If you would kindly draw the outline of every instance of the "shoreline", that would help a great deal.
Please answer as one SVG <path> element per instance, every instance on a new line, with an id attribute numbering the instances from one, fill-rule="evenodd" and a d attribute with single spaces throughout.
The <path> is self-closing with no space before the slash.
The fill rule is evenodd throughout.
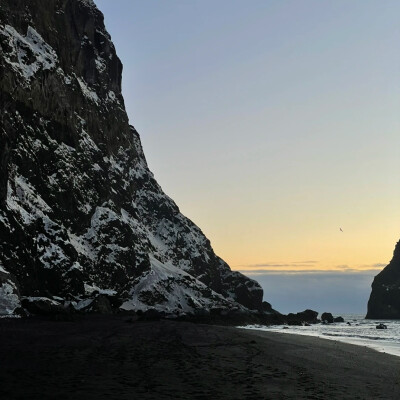
<path id="1" fill-rule="evenodd" d="M 0 320 L 0 380 L 0 397 L 9 400 L 25 398 L 42 400 L 59 399 L 130 399 L 134 398 L 149 399 L 244 399 L 249 398 L 272 399 L 400 399 L 400 358 L 367 348 L 308 336 L 240 329 L 234 327 L 197 324 L 162 320 L 158 321 L 129 322 L 125 316 L 92 316 L 73 322 L 56 322 L 43 319 L 22 319 Z"/>
<path id="2" fill-rule="evenodd" d="M 268 326 L 258 325 L 245 325 L 238 327 L 245 330 L 258 330 L 256 331 L 279 333 L 300 336 L 305 336 L 340 342 L 363 347 L 368 347 L 378 352 L 395 356 L 400 358 L 400 343 L 397 338 L 399 331 L 400 325 L 389 326 L 399 321 L 395 320 L 376 320 L 378 319 L 368 320 L 363 318 L 357 321 L 352 320 L 358 322 L 356 325 L 347 326 L 342 323 L 330 324 L 313 324 L 309 326 L 292 326 L 272 325 Z M 388 330 L 376 330 L 376 326 L 379 322 L 383 323 L 388 326 Z M 365 329 L 363 331 L 355 332 L 359 328 Z M 369 322 L 370 325 L 367 331 L 365 330 Z M 375 329 L 371 331 L 373 325 Z"/>

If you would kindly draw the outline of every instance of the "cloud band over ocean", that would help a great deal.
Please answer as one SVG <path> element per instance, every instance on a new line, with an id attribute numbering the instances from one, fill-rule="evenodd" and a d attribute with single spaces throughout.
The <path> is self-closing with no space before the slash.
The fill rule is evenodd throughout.
<path id="1" fill-rule="evenodd" d="M 258 264 L 242 265 L 233 268 L 245 274 L 251 275 L 268 274 L 306 274 L 349 273 L 369 273 L 373 272 L 377 273 L 387 265 L 382 263 L 377 263 L 366 265 L 358 265 L 350 267 L 349 265 L 338 265 L 331 267 L 322 268 L 318 266 L 318 261 L 303 261 L 299 262 L 286 262 L 288 263 L 270 262 L 262 263 Z"/>

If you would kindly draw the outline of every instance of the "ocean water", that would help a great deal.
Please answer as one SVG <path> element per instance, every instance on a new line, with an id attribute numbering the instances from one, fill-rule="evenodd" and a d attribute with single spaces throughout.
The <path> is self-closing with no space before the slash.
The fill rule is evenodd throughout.
<path id="1" fill-rule="evenodd" d="M 251 325 L 245 326 L 240 328 L 247 329 L 252 329 L 290 334 L 294 334 L 312 336 L 326 339 L 339 341 L 356 345 L 365 346 L 372 348 L 378 351 L 398 356 L 400 356 L 400 320 L 368 320 L 364 319 L 364 315 L 343 315 L 345 323 L 321 324 L 317 324 L 309 326 L 285 326 L 279 325 L 273 326 Z M 376 326 L 381 323 L 385 324 L 388 329 L 376 329 Z M 348 321 L 351 325 L 347 324 Z"/>

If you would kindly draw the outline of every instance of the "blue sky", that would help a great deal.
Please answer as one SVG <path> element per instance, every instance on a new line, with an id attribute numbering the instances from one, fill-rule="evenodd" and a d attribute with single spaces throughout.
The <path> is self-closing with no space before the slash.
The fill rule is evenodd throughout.
<path id="1" fill-rule="evenodd" d="M 373 269 L 377 272 L 389 262 L 395 244 L 399 238 L 400 209 L 399 205 L 400 131 L 399 26 L 400 2 L 392 0 L 280 1 L 216 1 L 96 0 L 124 66 L 123 92 L 130 121 L 139 131 L 150 168 L 165 191 L 176 201 L 182 212 L 195 222 L 210 239 L 215 251 L 235 269 L 247 271 L 254 270 L 254 265 L 290 265 L 293 260 L 318 260 L 311 266 L 315 271 L 326 270 L 343 280 L 332 281 L 317 274 L 321 287 L 332 287 L 332 282 L 350 292 L 353 284 L 354 297 L 346 302 L 349 312 L 360 310 L 359 299 L 364 298 L 372 280 L 367 271 Z M 294 291 L 310 279 L 309 273 L 300 278 L 301 266 L 296 277 L 282 269 L 282 285 L 291 282 Z M 264 284 L 267 301 L 273 296 L 275 285 Z M 270 282 L 278 282 L 277 272 L 262 272 L 271 275 Z M 276 307 L 287 307 L 278 297 Z M 293 294 L 292 304 L 294 309 L 298 308 Z"/>

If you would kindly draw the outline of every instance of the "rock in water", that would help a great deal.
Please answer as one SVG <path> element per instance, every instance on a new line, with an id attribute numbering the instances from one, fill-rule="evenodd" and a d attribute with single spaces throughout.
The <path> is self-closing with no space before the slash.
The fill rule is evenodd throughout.
<path id="1" fill-rule="evenodd" d="M 342 323 L 340 322 L 345 322 L 343 317 L 339 316 L 338 317 L 334 317 L 333 322 L 338 323 L 336 322 Z"/>
<path id="2" fill-rule="evenodd" d="M 400 241 L 396 244 L 393 257 L 389 264 L 374 278 L 372 285 L 372 289 L 368 304 L 368 309 L 366 318 L 371 319 L 400 319 Z"/>
<path id="3" fill-rule="evenodd" d="M 148 168 L 138 133 L 128 122 L 121 90 L 122 65 L 103 23 L 103 16 L 91 0 L 1 0 L 0 7 L 0 237 L 0 313 L 11 313 L 20 306 L 20 298 L 57 297 L 57 301 L 69 300 L 80 303 L 92 293 L 116 297 L 125 310 L 155 310 L 159 312 L 180 313 L 219 308 L 231 310 L 262 309 L 262 289 L 258 283 L 233 270 L 214 253 L 209 241 L 195 224 L 181 214 L 176 204 L 162 190 Z"/>
<path id="4" fill-rule="evenodd" d="M 305 311 L 299 312 L 295 314 L 294 313 L 290 313 L 286 316 L 286 320 L 289 325 L 298 325 L 300 326 L 305 324 L 306 323 L 317 323 L 318 321 L 318 312 L 313 310 L 307 309 Z"/>
<path id="5" fill-rule="evenodd" d="M 331 313 L 327 312 L 323 312 L 325 313 L 322 313 L 321 317 L 321 321 L 324 323 L 333 323 L 334 321 L 334 319 Z"/>

